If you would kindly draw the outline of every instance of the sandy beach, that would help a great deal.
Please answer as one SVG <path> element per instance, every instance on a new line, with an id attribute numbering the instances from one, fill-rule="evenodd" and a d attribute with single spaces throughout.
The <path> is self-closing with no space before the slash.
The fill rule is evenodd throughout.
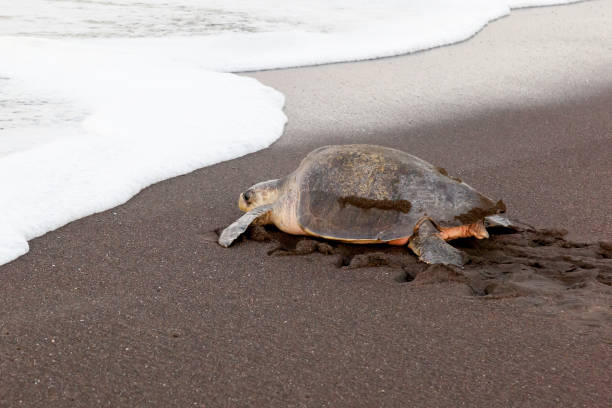
<path id="1" fill-rule="evenodd" d="M 612 82 L 612 1 L 593 1 L 574 5 L 521 10 L 491 24 L 467 42 L 394 58 L 244 74 L 285 93 L 288 122 L 284 135 L 268 149 L 153 185 L 122 206 L 77 221 L 30 242 L 30 253 L 0 268 L 0 407 L 104 406 L 285 407 L 294 406 L 485 407 L 611 407 L 612 326 L 610 285 L 612 240 Z M 270 240 L 245 239 L 226 250 L 210 240 L 215 231 L 238 218 L 237 194 L 258 181 L 281 177 L 294 169 L 306 153 L 321 145 L 372 142 L 404 150 L 442 167 L 489 196 L 505 201 L 510 216 L 541 229 L 567 230 L 567 234 L 496 238 L 491 245 L 513 245 L 522 260 L 516 267 L 527 274 L 519 280 L 514 269 L 498 279 L 499 292 L 475 289 L 475 282 L 444 269 L 427 269 L 395 250 L 366 249 L 363 265 L 338 266 L 338 253 L 277 256 L 267 254 L 279 245 L 274 230 Z M 539 276 L 536 263 L 548 261 L 552 249 L 559 261 L 577 265 L 569 285 L 566 277 Z M 390 258 L 377 267 L 368 262 L 368 251 Z"/>

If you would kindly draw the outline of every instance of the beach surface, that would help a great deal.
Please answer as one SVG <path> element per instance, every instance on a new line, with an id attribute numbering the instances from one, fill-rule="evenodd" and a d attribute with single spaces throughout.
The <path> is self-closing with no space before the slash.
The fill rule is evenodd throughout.
<path id="1" fill-rule="evenodd" d="M 285 93 L 288 122 L 284 135 L 268 149 L 153 185 L 120 207 L 76 221 L 30 242 L 30 253 L 0 268 L 0 406 L 191 406 L 202 407 L 271 406 L 368 406 L 607 407 L 611 405 L 612 328 L 606 245 L 598 242 L 612 241 L 612 29 L 612 2 L 594 1 L 574 5 L 515 11 L 463 43 L 396 58 L 246 74 Z M 373 143 L 401 149 L 438 165 L 494 199 L 504 199 L 510 216 L 538 228 L 567 229 L 567 236 L 533 237 L 514 244 L 521 248 L 540 242 L 531 254 L 545 260 L 547 247 L 566 248 L 571 261 L 580 250 L 592 257 L 577 270 L 599 270 L 599 276 L 583 273 L 572 289 L 543 279 L 516 292 L 477 290 L 445 269 L 426 269 L 412 277 L 402 262 L 367 262 L 340 267 L 337 256 L 314 253 L 297 256 L 268 256 L 278 242 L 244 239 L 227 250 L 214 243 L 214 232 L 238 218 L 237 195 L 254 183 L 291 173 L 309 151 L 324 144 Z M 375 250 L 392 258 L 399 250 Z"/>

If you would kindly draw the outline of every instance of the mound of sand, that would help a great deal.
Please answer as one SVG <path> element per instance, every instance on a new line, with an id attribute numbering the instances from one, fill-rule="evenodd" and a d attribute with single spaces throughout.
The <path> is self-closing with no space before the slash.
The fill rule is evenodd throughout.
<path id="1" fill-rule="evenodd" d="M 397 270 L 396 282 L 422 286 L 451 282 L 468 286 L 470 295 L 489 300 L 510 298 L 531 304 L 539 312 L 556 315 L 564 321 L 576 327 L 584 329 L 601 329 L 607 335 L 612 333 L 612 242 L 584 243 L 566 240 L 564 230 L 539 230 L 533 229 L 518 231 L 500 228 L 488 228 L 492 238 L 483 240 L 471 239 L 454 240 L 451 244 L 468 254 L 465 268 L 423 264 L 408 248 L 379 245 L 353 245 L 285 234 L 275 228 L 258 226 L 250 228 L 238 244 L 249 244 L 248 241 L 273 242 L 275 247 L 267 252 L 271 256 L 317 256 L 321 254 L 333 257 L 333 263 L 339 268 L 349 269 L 375 267 L 383 267 Z"/>

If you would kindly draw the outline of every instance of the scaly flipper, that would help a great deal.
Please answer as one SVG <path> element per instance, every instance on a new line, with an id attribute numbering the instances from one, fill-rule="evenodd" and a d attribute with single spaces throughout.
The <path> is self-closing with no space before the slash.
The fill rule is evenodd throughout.
<path id="1" fill-rule="evenodd" d="M 243 233 L 253 221 L 272 210 L 273 206 L 274 205 L 268 204 L 256 208 L 246 213 L 233 223 L 223 230 L 219 238 L 218 243 L 224 247 L 229 247 L 235 239 L 239 237 Z"/>
<path id="2" fill-rule="evenodd" d="M 462 267 L 464 263 L 465 254 L 447 243 L 437 235 L 437 231 L 430 222 L 424 222 L 418 229 L 417 233 L 413 236 L 409 243 L 409 247 L 418 255 L 420 260 L 429 264 L 439 264 L 452 265 Z"/>

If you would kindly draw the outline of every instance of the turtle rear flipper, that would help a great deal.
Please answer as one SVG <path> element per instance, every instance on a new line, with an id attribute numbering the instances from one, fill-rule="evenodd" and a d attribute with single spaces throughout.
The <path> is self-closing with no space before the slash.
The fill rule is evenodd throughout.
<path id="1" fill-rule="evenodd" d="M 229 247 L 235 239 L 237 239 L 248 227 L 254 221 L 258 218 L 266 214 L 272 210 L 273 206 L 272 204 L 267 204 L 256 208 L 246 213 L 233 223 L 222 231 L 218 241 L 219 244 L 224 247 Z"/>
<path id="2" fill-rule="evenodd" d="M 437 264 L 452 265 L 460 267 L 464 265 L 466 256 L 463 252 L 453 247 L 437 235 L 437 231 L 430 222 L 424 222 L 409 242 L 408 246 L 414 253 L 418 255 L 420 260 L 429 264 Z"/>
<path id="3" fill-rule="evenodd" d="M 527 231 L 534 230 L 534 227 L 524 223 L 509 219 L 505 215 L 501 214 L 496 214 L 494 215 L 486 216 L 484 221 L 486 227 L 499 227 L 508 229 L 520 232 L 521 231 Z"/>

